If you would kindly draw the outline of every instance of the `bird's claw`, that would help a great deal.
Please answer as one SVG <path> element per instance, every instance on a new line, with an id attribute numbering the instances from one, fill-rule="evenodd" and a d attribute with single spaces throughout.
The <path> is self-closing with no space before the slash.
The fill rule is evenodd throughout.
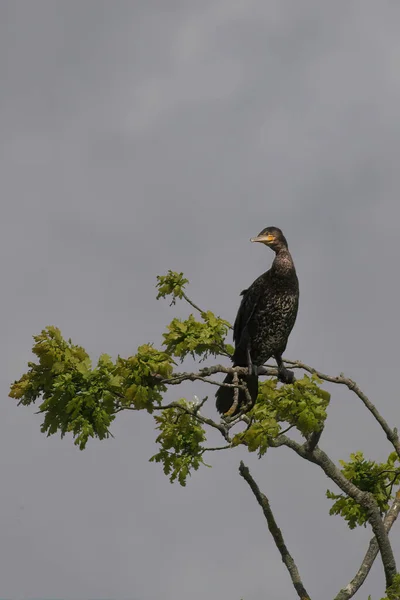
<path id="1" fill-rule="evenodd" d="M 281 368 L 278 372 L 278 380 L 285 384 L 290 384 L 294 382 L 295 381 L 294 372 L 289 370 L 285 368 Z"/>

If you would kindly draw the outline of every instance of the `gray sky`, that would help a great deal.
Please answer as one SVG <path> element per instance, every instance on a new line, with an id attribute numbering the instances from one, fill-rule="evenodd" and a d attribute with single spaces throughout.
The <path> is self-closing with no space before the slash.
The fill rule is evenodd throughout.
<path id="1" fill-rule="evenodd" d="M 239 292 L 271 264 L 272 253 L 247 241 L 268 224 L 283 228 L 295 259 L 301 285 L 301 308 L 286 354 L 334 374 L 344 371 L 358 381 L 393 425 L 399 422 L 397 387 L 399 323 L 398 235 L 400 171 L 400 72 L 399 3 L 389 1 L 251 0 L 112 0 L 3 0 L 0 4 L 0 174 L 2 206 L 0 244 L 3 279 L 2 310 L 0 318 L 3 403 L 0 408 L 0 531 L 1 596 L 24 600 L 31 598 L 162 600 L 217 598 L 221 600 L 287 600 L 295 595 L 257 504 L 236 469 L 244 457 L 269 499 L 313 598 L 329 598 L 355 574 L 371 534 L 369 530 L 350 532 L 340 517 L 329 517 L 325 475 L 286 449 L 272 451 L 261 461 L 241 450 L 211 456 L 213 468 L 196 472 L 185 489 L 170 484 L 158 465 L 147 463 L 155 448 L 151 417 L 139 414 L 121 415 L 113 426 L 114 440 L 90 443 L 85 453 L 75 449 L 71 439 L 45 438 L 39 431 L 41 418 L 7 398 L 9 384 L 23 373 L 30 356 L 31 336 L 52 323 L 96 357 L 101 353 L 128 355 L 147 340 L 159 343 L 165 324 L 174 317 L 188 314 L 184 306 L 155 300 L 155 277 L 168 269 L 183 270 L 191 281 L 190 293 L 198 303 L 233 321 L 239 302 Z M 322 445 L 336 460 L 360 448 L 373 458 L 384 459 L 391 450 L 374 421 L 353 397 L 335 388 Z M 371 579 L 356 598 L 379 597 L 383 590 L 382 566 L 377 560 Z"/>

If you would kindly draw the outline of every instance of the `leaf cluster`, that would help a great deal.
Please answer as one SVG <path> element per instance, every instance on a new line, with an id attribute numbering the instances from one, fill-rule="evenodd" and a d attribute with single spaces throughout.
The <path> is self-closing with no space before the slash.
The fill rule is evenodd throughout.
<path id="1" fill-rule="evenodd" d="M 62 438 L 67 432 L 72 432 L 75 438 L 75 442 L 82 450 L 90 436 L 102 439 L 109 436 L 109 427 L 114 418 L 114 399 L 113 390 L 119 383 L 111 367 L 109 357 L 104 355 L 100 357 L 97 367 L 92 370 L 90 358 L 84 349 L 64 340 L 58 328 L 49 326 L 34 338 L 33 353 L 38 357 L 38 363 L 28 362 L 29 371 L 11 386 L 10 396 L 19 400 L 22 405 L 31 405 L 41 396 L 43 400 L 38 409 L 45 415 L 41 430 L 51 436 L 59 430 Z"/>
<path id="2" fill-rule="evenodd" d="M 192 313 L 185 321 L 175 318 L 167 328 L 168 332 L 164 334 L 164 345 L 168 353 L 183 360 L 188 354 L 194 359 L 200 357 L 202 361 L 209 356 L 224 355 L 232 355 L 234 350 L 232 346 L 225 343 L 225 338 L 231 326 L 229 322 L 218 317 L 210 311 L 203 311 L 194 305 L 186 295 L 185 288 L 189 281 L 184 277 L 183 273 L 179 273 L 169 270 L 166 276 L 157 276 L 157 299 L 172 296 L 171 304 L 175 304 L 177 298 L 183 298 L 199 311 L 202 320 L 198 321 Z"/>
<path id="3" fill-rule="evenodd" d="M 188 279 L 185 278 L 183 272 L 179 273 L 169 270 L 166 276 L 157 276 L 157 282 L 156 287 L 158 290 L 157 299 L 161 298 L 165 298 L 168 296 L 172 296 L 171 305 L 176 303 L 176 298 L 182 299 L 184 293 L 184 289 L 187 283 L 189 283 Z"/>
<path id="4" fill-rule="evenodd" d="M 156 440 L 160 447 L 160 451 L 150 458 L 151 462 L 162 463 L 164 473 L 169 477 L 171 484 L 177 479 L 182 486 L 186 486 L 186 480 L 192 469 L 197 470 L 201 464 L 205 464 L 203 458 L 204 448 L 200 445 L 206 440 L 206 435 L 202 426 L 195 417 L 184 409 L 193 410 L 194 405 L 181 398 L 173 407 L 163 410 L 162 414 L 155 416 L 156 427 L 160 432 Z"/>
<path id="5" fill-rule="evenodd" d="M 389 508 L 389 504 L 392 497 L 392 491 L 394 486 L 400 483 L 400 468 L 395 464 L 399 462 L 398 455 L 394 452 L 389 455 L 386 463 L 377 463 L 373 461 L 366 460 L 362 452 L 359 451 L 350 455 L 350 462 L 339 461 L 342 466 L 341 472 L 344 476 L 362 491 L 370 492 L 374 497 L 379 507 L 382 514 L 386 513 Z M 326 495 L 328 498 L 335 501 L 329 512 L 332 515 L 341 515 L 348 524 L 349 528 L 353 529 L 358 526 L 366 525 L 368 521 L 368 515 L 365 509 L 353 499 L 344 494 L 336 494 L 327 489 Z"/>
<path id="6" fill-rule="evenodd" d="M 120 397 L 122 406 L 134 406 L 137 410 L 146 409 L 149 413 L 153 412 L 154 406 L 160 405 L 162 400 L 162 395 L 167 389 L 165 385 L 161 383 L 158 378 L 167 379 L 171 376 L 173 369 L 173 360 L 171 356 L 165 352 L 160 351 L 156 349 L 150 344 L 144 344 L 138 348 L 136 355 L 130 357 L 126 359 L 119 357 L 117 361 L 118 371 L 121 378 L 121 386 Z"/>
<path id="7" fill-rule="evenodd" d="M 40 398 L 39 412 L 45 414 L 41 430 L 49 436 L 59 431 L 62 437 L 71 431 L 80 450 L 85 447 L 89 437 L 106 438 L 110 435 L 109 428 L 119 407 L 133 405 L 136 409 L 146 408 L 150 413 L 155 403 L 161 403 L 162 393 L 166 388 L 157 380 L 156 374 L 166 378 L 172 373 L 172 359 L 165 352 L 161 352 L 148 345 L 139 346 L 137 354 L 127 359 L 118 358 L 114 363 L 108 355 L 101 355 L 96 366 L 92 368 L 91 360 L 84 349 L 63 338 L 59 329 L 49 326 L 34 338 L 33 352 L 39 360 L 27 363 L 30 370 L 11 386 L 10 396 L 19 400 L 19 404 L 28 405 L 33 404 Z"/>
<path id="8" fill-rule="evenodd" d="M 393 583 L 390 587 L 386 589 L 386 596 L 380 600 L 399 600 L 400 598 L 400 574 L 396 574 L 394 578 Z M 368 600 L 372 600 L 370 595 Z"/>
<path id="9" fill-rule="evenodd" d="M 259 385 L 259 393 L 256 404 L 249 414 L 250 420 L 249 428 L 233 437 L 234 445 L 245 444 L 250 452 L 257 451 L 260 458 L 267 451 L 270 439 L 277 437 L 282 430 L 284 423 L 297 428 L 305 436 L 321 429 L 327 416 L 327 408 L 330 398 L 329 393 L 318 386 L 322 382 L 314 375 L 310 377 L 306 375 L 301 379 L 297 380 L 292 384 L 278 386 L 277 380 L 266 380 Z"/>
<path id="10" fill-rule="evenodd" d="M 211 355 L 215 356 L 220 354 L 225 353 L 224 341 L 230 326 L 228 322 L 214 315 L 211 311 L 201 313 L 202 321 L 198 321 L 192 313 L 185 321 L 175 317 L 167 328 L 167 333 L 163 334 L 164 340 L 163 344 L 166 348 L 166 352 L 183 360 L 188 354 L 193 358 L 200 357 L 204 360 Z"/>

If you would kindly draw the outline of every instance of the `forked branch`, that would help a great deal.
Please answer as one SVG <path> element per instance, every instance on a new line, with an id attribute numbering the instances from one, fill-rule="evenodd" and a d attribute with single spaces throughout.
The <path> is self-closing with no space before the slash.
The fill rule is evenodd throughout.
<path id="1" fill-rule="evenodd" d="M 388 534 L 400 511 L 400 494 L 398 493 L 394 502 L 386 517 L 382 519 L 379 507 L 373 495 L 360 489 L 345 477 L 341 471 L 325 453 L 318 447 L 322 430 L 312 433 L 302 445 L 283 434 L 269 440 L 270 447 L 288 446 L 301 457 L 319 466 L 325 473 L 342 491 L 365 509 L 374 534 L 359 570 L 348 586 L 340 591 L 335 600 L 347 600 L 355 594 L 365 580 L 376 557 L 380 553 L 384 568 L 387 588 L 391 586 L 397 572 L 395 560 Z M 241 463 L 239 471 L 241 476 L 247 481 L 263 511 L 268 523 L 269 529 L 280 552 L 299 597 L 303 599 L 309 598 L 300 578 L 297 568 L 285 544 L 281 533 L 274 519 L 267 497 L 261 493 L 246 467 Z M 374 417 L 400 457 L 400 443 L 397 430 L 390 427 L 375 406 L 353 380 L 342 375 L 338 376 L 327 375 L 300 361 L 285 360 L 284 363 L 295 369 L 301 369 L 320 378 L 321 380 L 345 386 L 356 395 Z M 186 381 L 194 381 L 198 380 L 215 385 L 247 390 L 245 384 L 241 383 L 237 376 L 247 374 L 247 367 L 225 367 L 220 364 L 201 369 L 195 373 L 174 373 L 170 379 L 159 379 L 164 385 L 176 385 Z M 238 419 L 231 422 L 216 422 L 201 415 L 195 414 L 191 408 L 179 406 L 181 410 L 190 414 L 203 423 L 219 430 L 229 446 L 215 447 L 222 450 L 230 447 L 229 429 L 239 421 L 246 421 L 246 415 L 239 415 Z M 218 373 L 230 373 L 235 375 L 233 385 L 209 379 L 209 377 Z M 265 365 L 258 367 L 258 375 L 277 376 L 278 372 L 275 366 Z M 175 402 L 157 409 L 178 407 Z"/>
<path id="2" fill-rule="evenodd" d="M 369 547 L 366 553 L 359 569 L 356 575 L 346 587 L 341 590 L 334 600 L 348 600 L 353 597 L 364 583 L 377 556 L 379 551 L 379 546 L 376 537 L 373 537 L 370 542 Z M 393 503 L 384 520 L 384 526 L 387 533 L 388 533 L 399 515 L 400 509 L 400 490 L 399 490 Z"/>
<path id="3" fill-rule="evenodd" d="M 400 440 L 396 429 L 391 428 L 379 412 L 376 407 L 354 381 L 346 377 L 342 374 L 338 376 L 329 376 L 299 361 L 285 360 L 284 362 L 294 368 L 298 368 L 316 375 L 322 380 L 333 383 L 344 385 L 351 391 L 355 393 L 374 417 L 385 433 L 387 438 L 392 444 L 400 459 Z"/>

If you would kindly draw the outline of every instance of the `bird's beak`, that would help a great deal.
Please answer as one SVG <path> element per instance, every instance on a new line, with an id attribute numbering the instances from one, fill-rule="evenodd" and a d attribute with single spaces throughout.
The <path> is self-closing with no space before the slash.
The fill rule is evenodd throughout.
<path id="1" fill-rule="evenodd" d="M 268 244 L 274 241 L 275 240 L 275 236 L 271 235 L 272 234 L 262 235 L 261 234 L 256 237 L 250 239 L 251 242 L 258 242 L 266 244 Z"/>

